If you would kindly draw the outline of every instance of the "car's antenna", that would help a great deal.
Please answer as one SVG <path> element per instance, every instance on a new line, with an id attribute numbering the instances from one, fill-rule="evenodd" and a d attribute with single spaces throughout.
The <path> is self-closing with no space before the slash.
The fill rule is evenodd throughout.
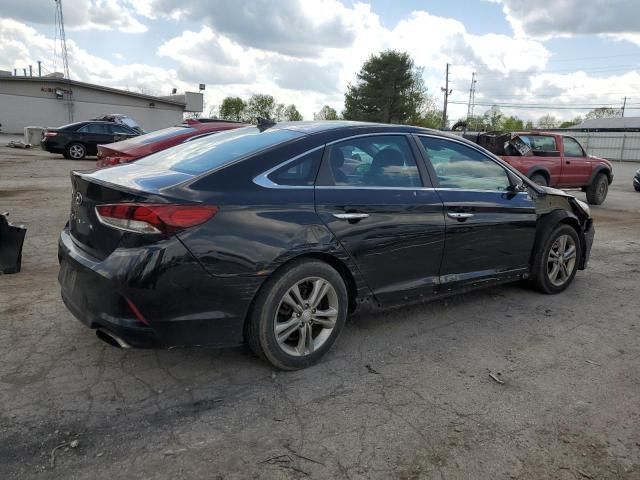
<path id="1" fill-rule="evenodd" d="M 277 124 L 276 123 L 275 121 L 268 118 L 260 117 L 256 118 L 257 122 L 257 126 L 258 128 L 261 132 Z"/>

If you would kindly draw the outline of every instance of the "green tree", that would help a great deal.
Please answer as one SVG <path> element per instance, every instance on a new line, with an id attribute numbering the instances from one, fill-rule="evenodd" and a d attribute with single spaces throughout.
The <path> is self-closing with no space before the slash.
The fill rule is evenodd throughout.
<path id="1" fill-rule="evenodd" d="M 504 115 L 500 109 L 497 105 L 494 105 L 486 111 L 483 115 L 483 119 L 484 123 L 488 130 L 495 131 L 502 130 L 504 121 Z"/>
<path id="2" fill-rule="evenodd" d="M 443 114 L 442 110 L 434 109 L 429 109 L 423 112 L 415 119 L 410 123 L 413 125 L 420 126 L 425 128 L 440 129 L 442 125 L 442 118 Z"/>
<path id="3" fill-rule="evenodd" d="M 583 120 L 581 116 L 576 116 L 573 120 L 565 121 L 561 123 L 560 122 L 559 128 L 569 128 L 569 127 L 581 124 Z"/>
<path id="4" fill-rule="evenodd" d="M 553 116 L 548 114 L 544 115 L 538 119 L 538 127 L 541 128 L 557 128 L 557 127 L 559 123 L 557 119 Z"/>
<path id="5" fill-rule="evenodd" d="M 299 121 L 303 120 L 303 118 L 301 114 L 297 109 L 297 108 L 294 104 L 290 104 L 285 108 L 284 113 L 284 119 L 287 121 Z"/>
<path id="6" fill-rule="evenodd" d="M 534 125 L 532 121 L 531 120 L 527 120 L 524 125 L 524 129 L 529 131 L 534 129 Z"/>
<path id="7" fill-rule="evenodd" d="M 353 85 L 349 85 L 345 94 L 345 108 L 343 115 L 344 119 L 371 121 L 387 123 L 406 123 L 411 120 L 418 118 L 425 99 L 425 90 L 422 78 L 422 70 L 416 67 L 414 62 L 408 53 L 389 50 L 372 56 L 365 62 L 357 76 L 357 82 Z"/>
<path id="8" fill-rule="evenodd" d="M 253 94 L 247 102 L 245 111 L 246 113 L 246 119 L 253 122 L 259 117 L 271 120 L 278 120 L 278 115 L 282 114 L 280 110 L 284 110 L 284 106 L 280 109 L 273 96 L 266 94 Z"/>
<path id="9" fill-rule="evenodd" d="M 586 114 L 586 119 L 591 119 L 610 118 L 617 117 L 621 116 L 621 110 L 611 107 L 600 107 L 593 110 Z"/>
<path id="10" fill-rule="evenodd" d="M 465 120 L 467 125 L 466 129 L 467 131 L 478 132 L 486 131 L 488 128 L 486 124 L 485 125 L 485 120 L 484 116 L 476 115 L 472 115 Z"/>
<path id="11" fill-rule="evenodd" d="M 524 122 L 516 116 L 510 116 L 503 119 L 502 128 L 506 131 L 510 131 L 508 132 L 523 130 L 524 128 Z"/>
<path id="12" fill-rule="evenodd" d="M 243 120 L 245 113 L 245 109 L 247 108 L 247 104 L 239 97 L 227 97 L 223 99 L 223 100 L 221 105 L 219 109 L 219 114 L 220 118 L 228 120 L 237 121 Z"/>
<path id="13" fill-rule="evenodd" d="M 314 113 L 314 120 L 338 120 L 338 115 L 336 110 L 328 105 L 324 105 L 318 113 Z"/>

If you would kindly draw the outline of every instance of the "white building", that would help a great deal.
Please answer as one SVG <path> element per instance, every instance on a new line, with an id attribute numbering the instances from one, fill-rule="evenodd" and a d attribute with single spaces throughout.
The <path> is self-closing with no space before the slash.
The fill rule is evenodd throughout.
<path id="1" fill-rule="evenodd" d="M 25 126 L 56 127 L 77 121 L 83 121 L 108 114 L 123 114 L 129 116 L 138 122 L 144 130 L 151 131 L 181 123 L 184 112 L 203 112 L 203 97 L 201 93 L 187 92 L 182 95 L 158 97 L 70 80 L 52 77 L 6 76 L 0 75 L 0 129 L 1 133 L 22 134 Z"/>

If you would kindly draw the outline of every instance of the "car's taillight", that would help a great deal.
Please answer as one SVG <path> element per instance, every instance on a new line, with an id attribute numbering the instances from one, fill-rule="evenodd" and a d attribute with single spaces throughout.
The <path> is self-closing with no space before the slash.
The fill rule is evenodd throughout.
<path id="1" fill-rule="evenodd" d="M 105 204 L 96 206 L 96 211 L 98 218 L 103 224 L 116 228 L 136 233 L 148 234 L 171 233 L 201 224 L 212 218 L 219 210 L 218 206 L 203 205 L 159 204 L 135 203 L 119 203 L 117 204 Z"/>
<path id="2" fill-rule="evenodd" d="M 50 137 L 57 136 L 58 133 L 57 132 L 45 131 L 44 134 L 45 137 Z"/>

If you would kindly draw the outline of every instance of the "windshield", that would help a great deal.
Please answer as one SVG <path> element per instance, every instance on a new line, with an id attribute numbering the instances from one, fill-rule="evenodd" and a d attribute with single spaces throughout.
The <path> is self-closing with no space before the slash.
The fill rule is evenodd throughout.
<path id="1" fill-rule="evenodd" d="M 294 138 L 303 137 L 302 133 L 289 130 L 267 130 L 262 132 L 256 127 L 247 127 L 223 132 L 191 141 L 148 156 L 135 163 L 139 165 L 147 165 L 194 175 L 200 174 Z"/>

